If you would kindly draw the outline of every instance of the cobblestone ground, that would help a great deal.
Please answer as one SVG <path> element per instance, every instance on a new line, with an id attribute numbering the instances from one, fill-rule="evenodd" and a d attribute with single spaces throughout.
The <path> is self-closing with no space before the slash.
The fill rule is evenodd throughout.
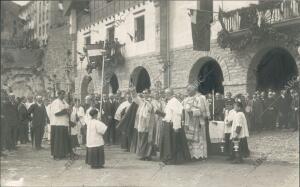
<path id="1" fill-rule="evenodd" d="M 67 160 L 55 161 L 50 157 L 50 149 L 48 144 L 43 145 L 46 149 L 39 151 L 32 150 L 31 145 L 20 146 L 16 152 L 12 152 L 6 157 L 1 158 L 1 186 L 184 186 L 235 187 L 233 186 L 252 187 L 263 187 L 267 186 L 274 187 L 299 187 L 299 133 L 287 131 L 272 131 L 253 134 L 249 141 L 249 146 L 253 154 L 245 163 L 237 165 L 229 163 L 224 157 L 216 156 L 210 158 L 206 161 L 200 162 L 192 162 L 184 165 L 170 166 L 166 166 L 162 164 L 156 158 L 152 161 L 139 161 L 134 154 L 124 152 L 117 146 L 110 146 L 105 148 L 106 159 L 105 168 L 98 170 L 90 169 L 84 162 L 85 149 L 79 150 L 80 158 L 74 161 Z"/>

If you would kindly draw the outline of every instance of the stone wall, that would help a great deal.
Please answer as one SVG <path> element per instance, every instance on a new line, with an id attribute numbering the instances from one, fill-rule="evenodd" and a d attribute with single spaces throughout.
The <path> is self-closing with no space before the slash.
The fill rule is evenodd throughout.
<path id="1" fill-rule="evenodd" d="M 57 82 L 59 82 L 61 88 L 66 89 L 67 74 L 66 71 L 65 66 L 66 68 L 67 63 L 71 64 L 71 39 L 69 33 L 69 26 L 65 25 L 60 27 L 50 29 L 49 32 L 49 36 L 48 43 L 47 47 L 45 51 L 45 69 L 47 73 L 47 77 L 51 79 L 53 79 L 53 75 L 56 75 L 57 79 Z"/>

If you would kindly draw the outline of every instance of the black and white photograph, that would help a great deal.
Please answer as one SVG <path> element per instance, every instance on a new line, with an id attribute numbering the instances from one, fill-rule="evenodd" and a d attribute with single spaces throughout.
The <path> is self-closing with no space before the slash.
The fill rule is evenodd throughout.
<path id="1" fill-rule="evenodd" d="M 1 83 L 0 166 L 1 170 L 0 187 L 119 187 L 123 186 L 146 187 L 299 187 L 300 32 L 300 0 L 35 0 L 23 1 L 1 0 Z"/>

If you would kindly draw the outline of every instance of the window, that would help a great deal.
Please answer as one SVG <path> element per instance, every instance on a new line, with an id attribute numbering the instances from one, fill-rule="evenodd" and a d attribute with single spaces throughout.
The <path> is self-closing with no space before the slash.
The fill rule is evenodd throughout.
<path id="1" fill-rule="evenodd" d="M 43 25 L 42 32 L 43 30 L 43 35 L 45 35 L 45 25 Z"/>
<path id="2" fill-rule="evenodd" d="M 1 33 L 4 29 L 4 20 L 5 19 L 1 18 Z"/>
<path id="3" fill-rule="evenodd" d="M 91 44 L 91 38 L 92 37 L 88 36 L 83 39 L 85 40 L 84 43 L 85 45 L 90 44 Z"/>
<path id="4" fill-rule="evenodd" d="M 144 16 L 140 16 L 140 17 L 135 18 L 135 42 L 143 41 L 145 38 L 145 27 Z"/>
<path id="5" fill-rule="evenodd" d="M 39 27 L 39 36 L 41 36 L 41 27 Z"/>
<path id="6" fill-rule="evenodd" d="M 115 35 L 114 37 L 115 32 L 115 28 L 113 27 L 111 27 L 107 29 L 107 40 L 110 42 L 114 41 Z"/>
<path id="7" fill-rule="evenodd" d="M 48 21 L 48 17 L 49 11 L 47 8 L 46 13 L 46 18 Z"/>

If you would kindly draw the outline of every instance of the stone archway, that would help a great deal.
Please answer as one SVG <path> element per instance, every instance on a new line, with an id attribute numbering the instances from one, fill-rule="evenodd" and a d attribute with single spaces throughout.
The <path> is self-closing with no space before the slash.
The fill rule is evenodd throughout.
<path id="1" fill-rule="evenodd" d="M 280 47 L 273 47 L 269 48 L 266 48 L 258 52 L 254 57 L 249 67 L 247 77 L 248 85 L 247 89 L 248 93 L 252 93 L 256 90 L 265 91 L 269 89 L 273 90 L 278 91 L 286 87 L 290 80 L 294 79 L 298 74 L 298 70 L 297 65 L 295 59 L 287 49 Z"/>
<path id="2" fill-rule="evenodd" d="M 203 94 L 211 93 L 213 89 L 215 92 L 224 93 L 224 89 L 223 82 L 224 81 L 223 74 L 222 70 L 218 62 L 214 59 L 210 57 L 204 57 L 202 58 L 201 58 L 193 65 L 189 75 L 189 84 L 191 84 L 198 88 L 199 89 L 197 90 Z"/>
<path id="3" fill-rule="evenodd" d="M 130 86 L 135 86 L 137 92 L 139 93 L 146 89 L 150 89 L 151 85 L 151 80 L 148 72 L 144 67 L 140 66 L 138 67 L 136 67 L 131 74 L 130 79 Z"/>
<path id="4" fill-rule="evenodd" d="M 84 76 L 84 77 L 81 84 L 81 101 L 84 101 L 86 96 L 89 94 L 94 93 L 94 85 L 92 79 L 92 77 L 90 76 Z"/>

